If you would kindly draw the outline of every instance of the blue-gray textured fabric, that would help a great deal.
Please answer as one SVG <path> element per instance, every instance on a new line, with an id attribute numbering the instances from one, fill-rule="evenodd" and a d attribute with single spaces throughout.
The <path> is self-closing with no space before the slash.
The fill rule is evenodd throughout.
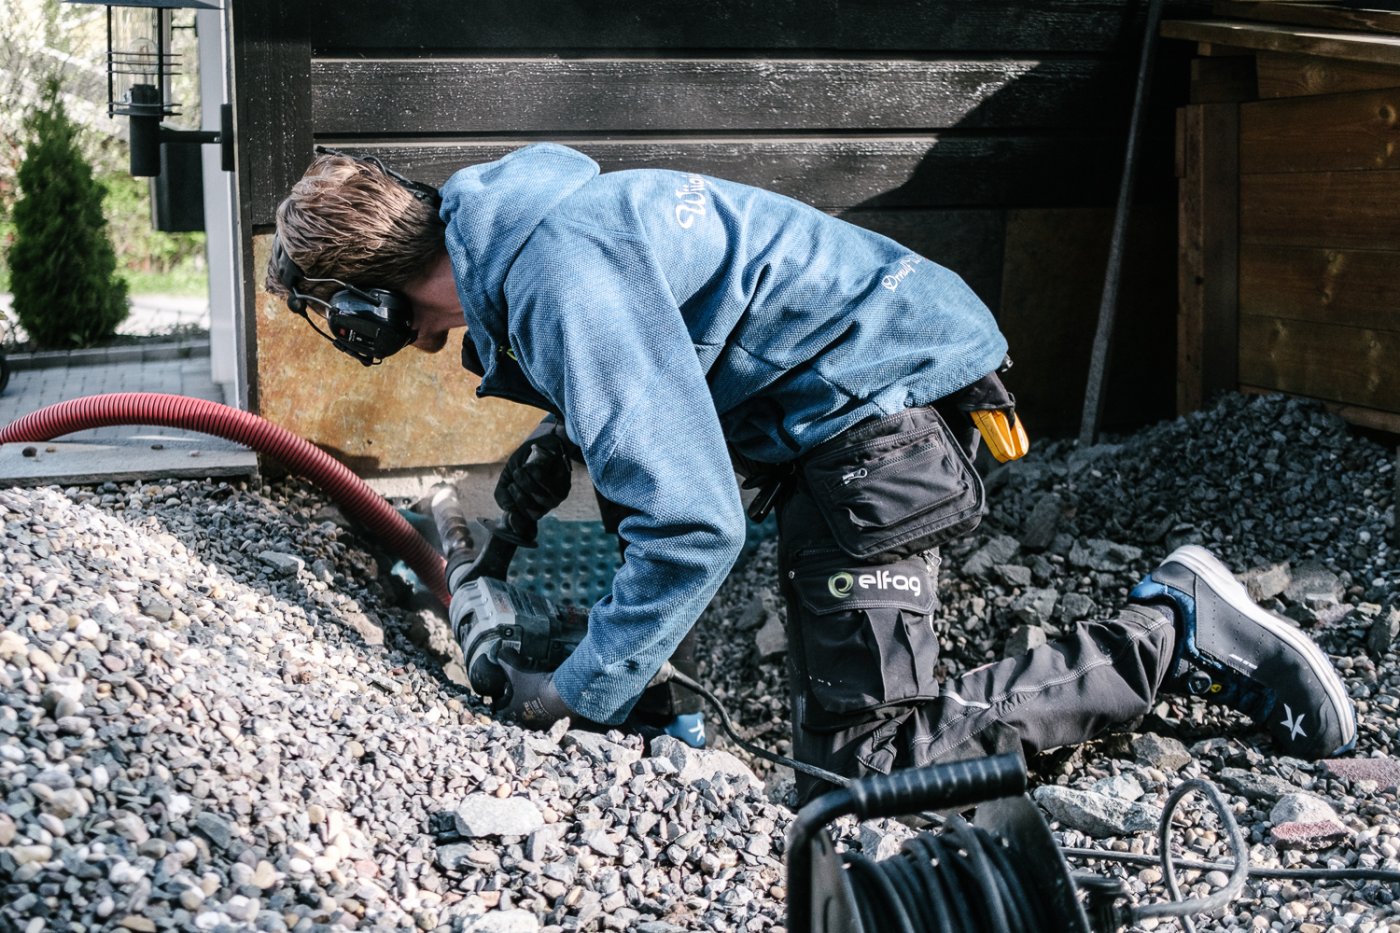
<path id="1" fill-rule="evenodd" d="M 957 275 L 887 239 L 776 193 L 700 175 L 659 169 L 602 173 L 588 156 L 560 145 L 539 144 L 455 173 L 442 189 L 446 239 L 470 339 L 484 371 L 478 394 L 510 398 L 562 414 L 570 438 L 581 447 L 591 479 L 603 496 L 635 511 L 620 524 L 629 549 L 609 594 L 592 608 L 588 635 L 554 675 L 561 696 L 574 711 L 594 721 L 617 724 L 711 599 L 744 545 L 746 522 L 727 446 L 759 462 L 785 462 L 863 420 L 934 401 L 997 369 L 1008 348 L 990 312 Z"/>

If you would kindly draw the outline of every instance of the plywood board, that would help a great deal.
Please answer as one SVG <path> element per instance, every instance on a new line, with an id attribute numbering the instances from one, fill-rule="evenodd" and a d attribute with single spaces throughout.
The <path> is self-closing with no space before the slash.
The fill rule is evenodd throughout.
<path id="1" fill-rule="evenodd" d="M 544 416 L 541 411 L 496 399 L 480 399 L 474 394 L 479 380 L 461 368 L 455 335 L 443 352 L 431 355 L 408 348 L 375 367 L 364 367 L 315 334 L 310 326 L 278 299 L 259 288 L 256 301 L 256 348 L 259 415 L 320 447 L 360 474 L 428 466 L 482 464 L 502 461 Z M 255 253 L 260 267 L 265 264 L 271 237 L 255 237 Z"/>

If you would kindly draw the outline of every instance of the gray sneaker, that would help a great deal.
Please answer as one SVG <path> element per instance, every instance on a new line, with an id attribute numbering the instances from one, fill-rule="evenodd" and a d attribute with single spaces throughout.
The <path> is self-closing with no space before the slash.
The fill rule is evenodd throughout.
<path id="1" fill-rule="evenodd" d="M 1162 691 L 1200 696 L 1242 712 L 1269 732 L 1277 746 L 1287 755 L 1309 760 L 1342 754 L 1352 749 L 1356 740 L 1355 712 L 1344 684 L 1327 655 L 1296 626 L 1255 604 L 1227 567 L 1206 549 L 1190 544 L 1174 551 L 1132 590 L 1132 600 L 1173 606 L 1177 621 L 1177 638 L 1172 667 Z"/>

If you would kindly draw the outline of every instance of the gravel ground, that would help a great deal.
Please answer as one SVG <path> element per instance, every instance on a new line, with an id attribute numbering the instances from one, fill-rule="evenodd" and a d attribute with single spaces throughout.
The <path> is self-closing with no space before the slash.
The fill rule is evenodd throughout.
<path id="1" fill-rule="evenodd" d="M 770 931 L 784 924 L 783 837 L 792 816 L 782 803 L 788 776 L 720 740 L 704 754 L 674 742 L 571 730 L 531 733 L 495 723 L 464 687 L 440 615 L 411 607 L 317 490 L 288 480 L 263 486 L 194 482 L 0 490 L 5 539 L 0 555 L 0 930 L 177 930 Z M 1238 717 L 1194 703 L 1164 702 L 1134 728 L 1033 761 L 1033 794 L 1061 844 L 1150 854 L 1163 801 L 1185 778 L 1206 777 L 1222 788 L 1259 866 L 1400 869 L 1397 738 L 1400 571 L 1388 542 L 1394 520 L 1394 454 L 1314 407 L 1276 398 L 1228 398 L 1212 410 L 1080 452 L 1071 443 L 1040 444 L 1027 459 L 988 474 L 994 509 L 976 536 L 943 553 L 943 666 L 956 673 L 1117 609 L 1136 580 L 1179 542 L 1213 547 L 1266 605 L 1294 620 L 1336 658 L 1361 715 L 1358 753 L 1342 762 L 1305 762 L 1273 756 L 1265 739 Z M 703 672 L 753 740 L 783 752 L 787 728 L 781 626 L 769 541 L 735 571 L 702 621 Z M 1399 931 L 1400 886 L 1378 882 L 1252 880 L 1241 897 L 1202 929 Z M 1175 839 L 1189 858 L 1227 858 L 1220 825 L 1204 806 L 1177 814 Z M 887 820 L 839 826 L 841 842 L 883 856 L 913 831 Z M 1141 902 L 1166 897 L 1157 867 L 1076 861 L 1076 867 L 1118 875 Z M 1188 894 L 1222 883 L 1223 873 L 1186 874 Z M 1149 919 L 1133 929 L 1175 928 Z"/>

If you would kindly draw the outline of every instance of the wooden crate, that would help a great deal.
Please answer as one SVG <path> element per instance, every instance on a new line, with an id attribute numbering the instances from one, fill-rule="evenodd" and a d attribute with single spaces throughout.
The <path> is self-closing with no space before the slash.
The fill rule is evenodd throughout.
<path id="1" fill-rule="evenodd" d="M 1323 400 L 1355 423 L 1400 434 L 1400 239 L 1400 34 L 1400 16 L 1378 13 L 1366 18 L 1322 3 L 1224 2 L 1216 12 L 1253 19 L 1167 23 L 1163 34 L 1198 42 L 1191 103 L 1178 117 L 1181 237 L 1178 406 L 1183 412 L 1199 407 L 1219 390 L 1278 391 Z M 1254 21 L 1263 16 L 1287 16 L 1296 22 L 1281 24 Z"/>

